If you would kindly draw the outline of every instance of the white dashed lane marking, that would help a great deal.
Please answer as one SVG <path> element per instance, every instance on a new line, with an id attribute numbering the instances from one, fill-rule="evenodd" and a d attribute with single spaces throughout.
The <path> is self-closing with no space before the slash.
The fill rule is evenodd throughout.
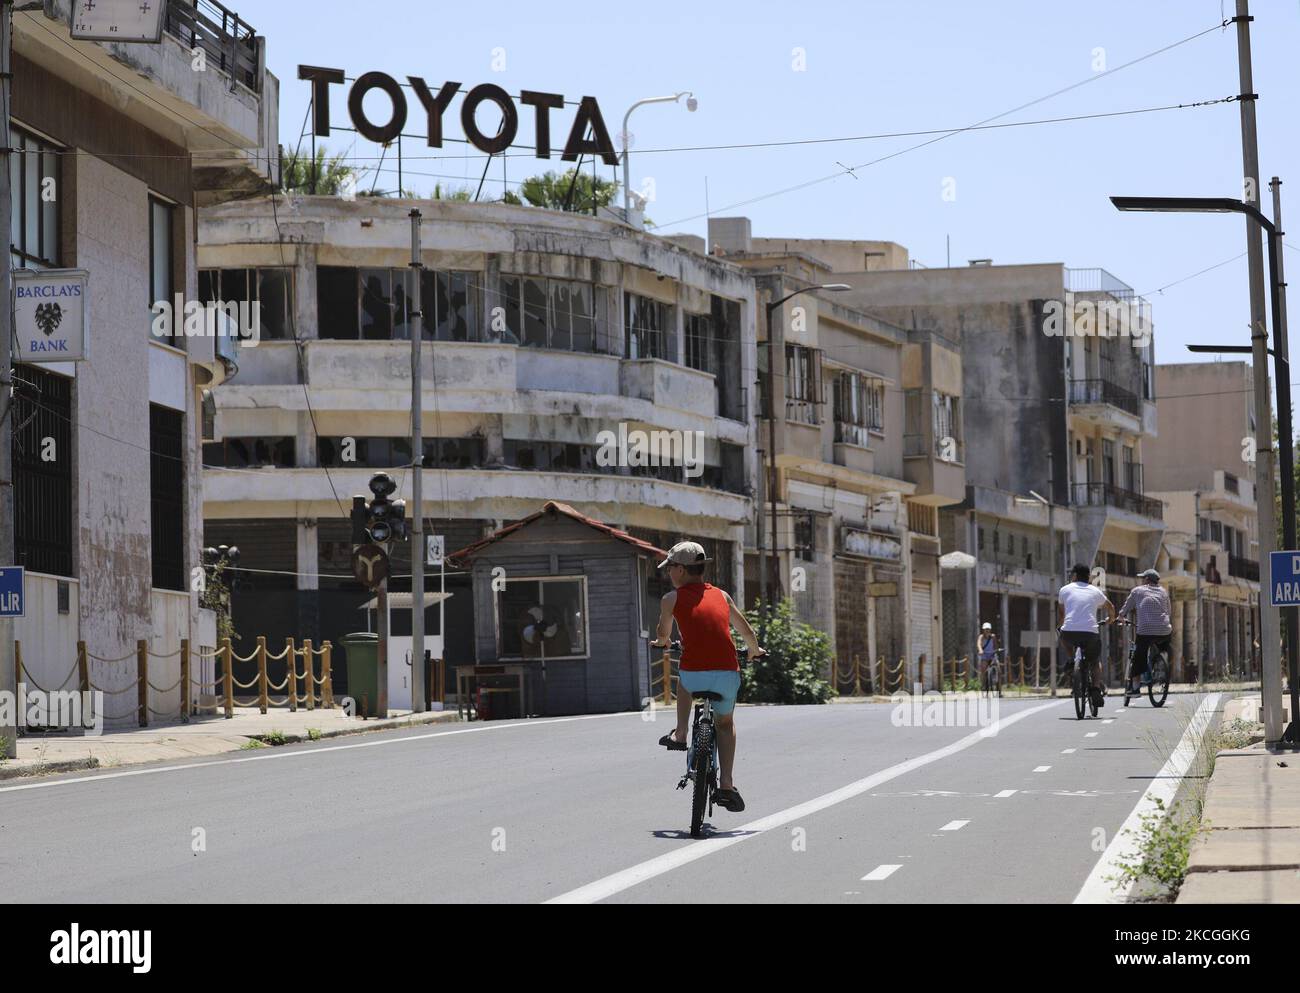
<path id="1" fill-rule="evenodd" d="M 1039 773 L 1048 771 L 1052 767 L 1049 765 L 1043 765 L 1041 766 L 1035 767 L 1034 772 Z"/>
<path id="2" fill-rule="evenodd" d="M 1074 748 L 1067 748 L 1062 750 L 1062 754 L 1074 754 L 1077 750 Z"/>
<path id="3" fill-rule="evenodd" d="M 954 831 L 959 830 L 971 822 L 968 820 L 953 820 L 943 826 L 940 830 L 945 831 Z"/>
<path id="4" fill-rule="evenodd" d="M 1008 798 L 1014 795 L 1018 791 L 1014 789 L 1006 789 L 995 794 L 995 798 Z"/>
<path id="5" fill-rule="evenodd" d="M 861 881 L 881 881 L 886 879 L 903 866 L 896 864 L 879 866 L 861 878 Z"/>

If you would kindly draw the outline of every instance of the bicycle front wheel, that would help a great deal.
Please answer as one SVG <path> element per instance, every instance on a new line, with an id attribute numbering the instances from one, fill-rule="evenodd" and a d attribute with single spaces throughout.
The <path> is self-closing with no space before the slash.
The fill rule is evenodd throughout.
<path id="1" fill-rule="evenodd" d="M 1073 699 L 1076 712 L 1076 717 L 1079 721 L 1084 719 L 1087 706 L 1087 688 L 1082 671 L 1076 666 L 1073 673 L 1072 684 Z"/>
<path id="2" fill-rule="evenodd" d="M 694 741 L 693 768 L 692 812 L 690 833 L 693 838 L 702 837 L 702 829 L 708 797 L 710 765 L 714 747 L 713 730 L 712 723 L 702 721 L 696 728 Z"/>

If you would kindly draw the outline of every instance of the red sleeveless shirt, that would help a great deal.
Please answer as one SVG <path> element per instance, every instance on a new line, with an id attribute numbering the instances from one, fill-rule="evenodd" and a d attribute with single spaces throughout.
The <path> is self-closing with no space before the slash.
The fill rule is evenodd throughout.
<path id="1" fill-rule="evenodd" d="M 680 669 L 690 671 L 718 670 L 739 671 L 737 655 L 731 633 L 729 604 L 723 592 L 710 584 L 701 582 L 683 585 L 677 589 L 673 615 L 680 633 L 683 647 Z"/>

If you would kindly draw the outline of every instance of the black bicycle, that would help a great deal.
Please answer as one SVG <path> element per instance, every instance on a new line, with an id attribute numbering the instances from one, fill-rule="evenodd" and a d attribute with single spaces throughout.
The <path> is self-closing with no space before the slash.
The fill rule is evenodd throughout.
<path id="1" fill-rule="evenodd" d="M 714 795 L 717 791 L 719 765 L 716 729 L 714 722 L 713 704 L 722 699 L 721 694 L 709 691 L 692 692 L 694 704 L 691 728 L 688 741 L 686 770 L 676 786 L 680 790 L 691 784 L 692 807 L 690 832 L 691 838 L 702 838 L 705 816 L 712 817 Z M 680 661 L 681 641 L 672 641 L 669 647 L 675 660 Z M 747 648 L 737 649 L 738 660 L 742 665 L 747 659 Z M 678 692 L 682 691 L 679 676 Z"/>
<path id="2" fill-rule="evenodd" d="M 982 690 L 986 695 L 991 696 L 995 695 L 1002 697 L 1001 671 L 1001 665 L 1003 657 L 1003 649 L 996 649 L 994 656 L 986 665 L 982 683 Z"/>
<path id="3" fill-rule="evenodd" d="M 1090 667 L 1084 662 L 1084 654 L 1082 646 L 1076 646 L 1073 658 L 1072 671 L 1072 693 L 1077 719 L 1083 720 L 1089 710 L 1093 718 L 1097 717 L 1098 707 L 1097 694 L 1103 691 L 1092 686 Z M 1109 623 L 1108 619 L 1103 619 L 1099 624 Z"/>
<path id="4" fill-rule="evenodd" d="M 1148 654 L 1148 662 L 1141 681 L 1147 690 L 1148 697 L 1153 707 L 1161 708 L 1167 699 L 1171 669 L 1167 642 L 1160 642 L 1153 645 Z M 1141 687 L 1136 691 L 1131 691 L 1133 665 L 1136 652 L 1136 639 L 1129 648 L 1127 676 L 1125 687 L 1124 707 L 1128 707 L 1131 697 L 1141 696 Z"/>

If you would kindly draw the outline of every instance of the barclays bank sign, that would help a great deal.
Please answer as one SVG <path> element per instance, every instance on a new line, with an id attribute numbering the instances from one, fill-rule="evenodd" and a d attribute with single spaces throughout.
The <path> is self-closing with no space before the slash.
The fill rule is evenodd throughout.
<path id="1" fill-rule="evenodd" d="M 88 358 L 88 326 L 86 302 L 88 273 L 84 270 L 38 270 L 20 269 L 13 272 L 14 314 L 14 360 L 31 363 L 80 361 Z"/>

